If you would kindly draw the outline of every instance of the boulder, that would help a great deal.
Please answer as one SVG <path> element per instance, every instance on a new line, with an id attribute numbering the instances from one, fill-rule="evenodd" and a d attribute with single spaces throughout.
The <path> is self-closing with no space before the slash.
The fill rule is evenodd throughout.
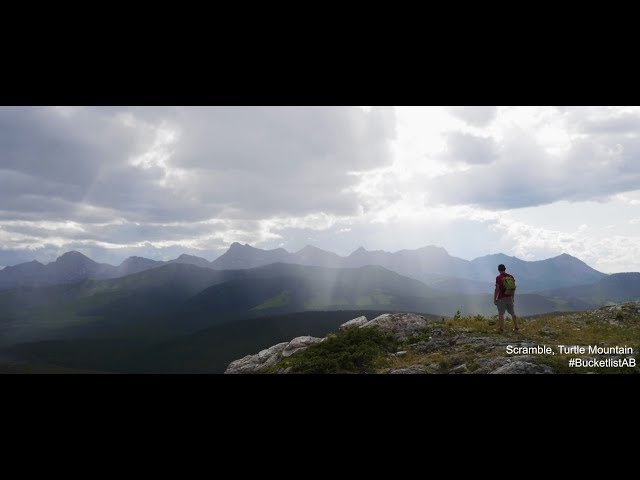
<path id="1" fill-rule="evenodd" d="M 259 373 L 273 365 L 282 357 L 282 353 L 289 343 L 283 342 L 261 351 L 257 354 L 253 355 L 248 355 L 238 360 L 231 362 L 227 368 L 224 374 L 244 374 Z"/>
<path id="2" fill-rule="evenodd" d="M 317 343 L 321 342 L 322 338 L 315 337 L 309 336 L 301 336 L 295 338 L 288 343 L 282 352 L 282 357 L 288 357 L 296 353 L 306 350 L 310 346 Z"/>
<path id="3" fill-rule="evenodd" d="M 378 328 L 383 331 L 393 335 L 398 340 L 403 341 L 412 336 L 419 334 L 428 324 L 426 319 L 420 315 L 409 313 L 396 313 L 394 314 L 384 314 L 360 326 L 360 328 Z"/>
<path id="4" fill-rule="evenodd" d="M 367 323 L 367 319 L 364 315 L 359 317 L 355 318 L 346 322 L 341 325 L 340 325 L 339 329 L 342 330 L 349 328 L 355 327 L 359 327 Z"/>

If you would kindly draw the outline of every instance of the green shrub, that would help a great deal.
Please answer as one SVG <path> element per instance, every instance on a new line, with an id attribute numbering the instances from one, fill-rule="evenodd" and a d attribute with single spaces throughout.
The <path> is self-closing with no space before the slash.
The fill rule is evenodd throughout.
<path id="1" fill-rule="evenodd" d="M 351 328 L 329 337 L 324 342 L 313 345 L 306 350 L 281 361 L 271 369 L 275 371 L 281 368 L 291 367 L 290 373 L 322 374 L 333 373 L 374 373 L 378 362 L 389 353 L 397 351 L 398 343 L 394 337 L 375 328 Z"/>

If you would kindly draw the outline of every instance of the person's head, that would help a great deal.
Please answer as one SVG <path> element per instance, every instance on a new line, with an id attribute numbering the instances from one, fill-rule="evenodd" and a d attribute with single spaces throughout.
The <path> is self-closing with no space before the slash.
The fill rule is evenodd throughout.
<path id="1" fill-rule="evenodd" d="M 506 268 L 504 264 L 500 264 L 498 267 L 498 269 L 501 273 L 502 272 L 506 271 Z"/>

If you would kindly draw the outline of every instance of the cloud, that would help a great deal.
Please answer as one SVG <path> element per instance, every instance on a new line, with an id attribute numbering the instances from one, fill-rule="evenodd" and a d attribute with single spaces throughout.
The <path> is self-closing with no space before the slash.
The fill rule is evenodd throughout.
<path id="1" fill-rule="evenodd" d="M 60 218 L 74 218 L 74 211 L 65 202 L 112 210 L 129 219 L 148 221 L 203 219 L 219 216 L 227 208 L 249 217 L 290 212 L 296 214 L 318 211 L 355 211 L 357 198 L 347 190 L 355 180 L 348 172 L 369 170 L 392 162 L 389 142 L 394 136 L 394 109 L 372 108 L 368 113 L 357 107 L 243 107 L 121 108 L 111 107 L 78 109 L 69 111 L 49 108 L 12 107 L 0 110 L 0 133 L 3 209 L 21 214 L 48 209 L 48 219 L 60 209 Z"/>
<path id="2" fill-rule="evenodd" d="M 345 215 L 358 213 L 357 173 L 383 167 L 392 163 L 391 141 L 395 138 L 395 109 L 375 106 L 366 111 L 358 107 L 2 107 L 0 117 L 0 248 L 29 249 L 80 241 L 130 249 L 149 240 L 159 245 L 182 241 L 185 246 L 239 238 L 266 218 L 303 218 L 312 214 Z M 259 227 L 250 240 L 259 241 L 264 236 Z M 80 229 L 68 229 L 69 222 L 79 225 Z"/>
<path id="3" fill-rule="evenodd" d="M 446 134 L 448 151 L 442 158 L 448 160 L 462 162 L 469 164 L 485 164 L 493 162 L 498 156 L 499 152 L 496 142 L 491 138 L 480 137 L 466 133 L 458 132 L 450 132 Z"/>
<path id="4" fill-rule="evenodd" d="M 638 110 L 632 107 L 629 110 L 612 107 L 575 107 L 565 111 L 569 112 L 568 120 L 570 127 L 581 133 L 593 135 L 637 134 L 640 128 L 640 116 Z"/>
<path id="5" fill-rule="evenodd" d="M 606 236 L 595 236 L 590 226 L 582 225 L 570 232 L 566 232 L 529 225 L 525 223 L 506 218 L 499 218 L 491 224 L 491 229 L 504 235 L 512 243 L 509 253 L 526 260 L 530 260 L 554 256 L 564 252 L 577 257 L 589 265 L 606 273 L 637 271 L 640 265 L 640 237 L 631 235 L 622 235 L 608 232 Z"/>
<path id="6" fill-rule="evenodd" d="M 471 204 L 495 210 L 518 208 L 547 204 L 562 200 L 576 201 L 593 200 L 604 200 L 614 195 L 640 188 L 640 137 L 636 135 L 608 134 L 572 136 L 568 147 L 558 153 L 550 152 L 543 140 L 533 131 L 511 126 L 501 132 L 502 139 L 499 145 L 499 154 L 491 164 L 477 164 L 462 172 L 447 173 L 429 182 L 430 201 L 448 204 Z"/>
<path id="7" fill-rule="evenodd" d="M 496 106 L 453 106 L 448 108 L 449 112 L 456 117 L 475 127 L 484 127 L 490 124 L 496 117 L 498 111 Z"/>

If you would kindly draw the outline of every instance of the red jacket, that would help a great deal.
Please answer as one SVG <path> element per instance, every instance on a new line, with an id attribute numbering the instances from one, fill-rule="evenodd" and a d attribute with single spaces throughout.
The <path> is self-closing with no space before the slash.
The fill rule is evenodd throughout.
<path id="1" fill-rule="evenodd" d="M 513 276 L 505 272 L 500 273 L 496 278 L 496 285 L 498 292 L 497 300 L 498 299 L 510 297 L 513 296 L 502 292 L 501 286 L 503 285 L 503 278 L 505 277 L 509 277 L 513 278 Z"/>

